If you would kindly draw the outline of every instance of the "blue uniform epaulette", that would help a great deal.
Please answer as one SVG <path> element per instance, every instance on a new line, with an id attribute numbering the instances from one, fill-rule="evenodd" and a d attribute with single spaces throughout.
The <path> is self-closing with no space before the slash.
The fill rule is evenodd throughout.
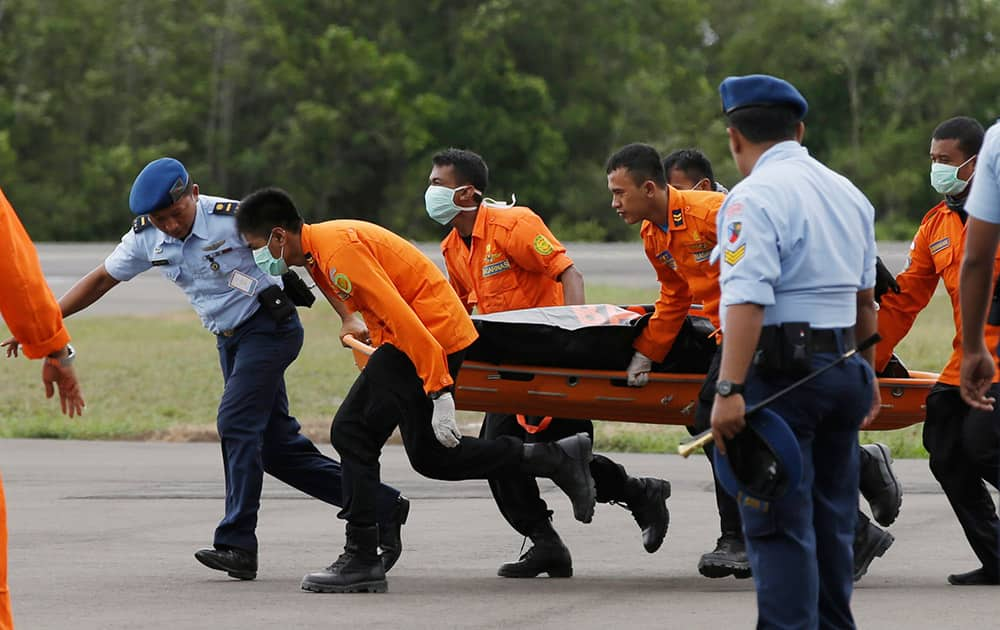
<path id="1" fill-rule="evenodd" d="M 135 217 L 132 223 L 132 228 L 135 233 L 139 233 L 140 232 L 148 227 L 152 226 L 151 222 L 148 215 L 142 215 Z"/>
<path id="2" fill-rule="evenodd" d="M 238 207 L 238 202 L 216 202 L 213 207 L 212 212 L 214 214 L 219 214 L 231 216 L 234 216 Z"/>

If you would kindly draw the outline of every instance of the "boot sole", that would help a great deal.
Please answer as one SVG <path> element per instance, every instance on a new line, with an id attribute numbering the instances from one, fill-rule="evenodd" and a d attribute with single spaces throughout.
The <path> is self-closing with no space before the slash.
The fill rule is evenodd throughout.
<path id="1" fill-rule="evenodd" d="M 302 590 L 320 593 L 385 593 L 388 589 L 386 580 L 363 582 L 341 586 L 335 585 L 320 584 L 304 580 L 300 584 Z"/>
<path id="2" fill-rule="evenodd" d="M 592 444 L 589 437 L 585 433 L 580 433 L 575 436 L 575 440 L 566 445 L 560 444 L 563 451 L 574 463 L 578 468 L 578 472 L 587 480 L 586 505 L 581 505 L 571 499 L 576 520 L 585 523 L 590 523 L 593 517 L 596 503 L 596 487 L 595 482 L 590 472 L 589 464 L 593 458 L 592 449 Z"/>
<path id="3" fill-rule="evenodd" d="M 705 577 L 712 579 L 724 578 L 731 575 L 737 579 L 746 579 L 752 577 L 752 569 L 741 567 L 731 563 L 707 563 L 701 560 L 698 565 L 698 572 Z"/>
<path id="4" fill-rule="evenodd" d="M 521 574 L 515 573 L 507 573 L 500 571 L 496 574 L 500 577 L 516 579 L 534 578 L 543 573 L 547 574 L 549 578 L 569 578 L 573 576 L 573 570 L 571 566 L 567 568 L 552 568 L 554 569 L 540 571 L 536 573 L 525 573 Z"/>
<path id="5" fill-rule="evenodd" d="M 882 557 L 894 542 L 894 535 L 884 531 L 884 535 L 878 544 L 873 550 L 871 554 L 863 564 L 860 571 L 855 573 L 854 578 L 855 582 L 859 581 L 867 573 L 871 563 L 878 557 Z"/>

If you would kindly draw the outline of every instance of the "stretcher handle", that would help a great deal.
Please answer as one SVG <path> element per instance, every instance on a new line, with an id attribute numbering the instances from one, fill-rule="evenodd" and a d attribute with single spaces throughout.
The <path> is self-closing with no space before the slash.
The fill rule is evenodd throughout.
<path id="1" fill-rule="evenodd" d="M 842 363 L 859 352 L 863 352 L 880 341 L 881 337 L 876 333 L 860 343 L 854 348 L 841 355 L 834 361 L 808 374 L 800 379 L 749 408 L 745 410 L 745 417 L 750 416 L 786 394 L 830 369 Z M 686 458 L 713 440 L 711 429 L 708 429 L 694 437 L 693 439 L 678 446 L 678 452 L 682 457 Z"/>
<path id="2" fill-rule="evenodd" d="M 348 334 L 341 338 L 341 340 L 344 345 L 367 356 L 371 356 L 374 352 L 375 348 L 353 337 L 353 335 Z"/>

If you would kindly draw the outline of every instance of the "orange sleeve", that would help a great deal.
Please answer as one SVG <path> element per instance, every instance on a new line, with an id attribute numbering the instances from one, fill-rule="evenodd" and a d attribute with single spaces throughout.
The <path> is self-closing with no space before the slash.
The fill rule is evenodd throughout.
<path id="1" fill-rule="evenodd" d="M 568 268 L 574 264 L 572 260 L 566 253 L 566 248 L 558 241 L 538 215 L 530 211 L 516 221 L 509 234 L 505 249 L 508 256 L 522 269 L 545 275 L 555 280 Z"/>
<path id="2" fill-rule="evenodd" d="M 423 382 L 425 392 L 430 393 L 454 385 L 448 369 L 446 352 L 403 297 L 378 259 L 359 241 L 354 241 L 338 250 L 326 261 L 327 270 L 334 268 L 349 277 L 359 298 L 358 303 L 363 313 L 369 312 L 380 320 L 384 321 L 392 336 L 392 343 L 408 356 L 415 366 L 417 373 Z M 423 279 L 413 278 L 414 283 Z"/>
<path id="3" fill-rule="evenodd" d="M 60 350 L 71 340 L 63 322 L 60 307 L 45 280 L 35 248 L 14 210 L 0 189 L 0 248 L 0 258 L 8 262 L 8 270 L 0 275 L 0 313 L 13 335 L 22 346 L 24 354 L 29 358 L 36 359 Z"/>
<path id="4" fill-rule="evenodd" d="M 907 334 L 920 311 L 928 304 L 937 286 L 939 279 L 929 247 L 925 226 L 923 224 L 918 230 L 911 245 L 908 266 L 895 277 L 901 291 L 897 294 L 890 291 L 883 295 L 878 312 L 878 332 L 882 338 L 876 348 L 876 371 L 884 370 L 896 345 Z"/>
<path id="5" fill-rule="evenodd" d="M 633 345 L 635 349 L 656 362 L 662 361 L 670 350 L 682 326 L 693 299 L 687 282 L 682 276 L 656 258 L 656 252 L 652 252 L 648 243 L 646 244 L 646 254 L 657 273 L 657 277 L 660 283 L 660 293 L 655 305 L 655 310 L 646 327 L 637 338 Z"/>

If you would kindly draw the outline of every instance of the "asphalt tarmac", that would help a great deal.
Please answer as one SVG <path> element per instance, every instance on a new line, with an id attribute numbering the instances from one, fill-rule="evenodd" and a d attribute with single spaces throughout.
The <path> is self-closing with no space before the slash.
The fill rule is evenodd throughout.
<path id="1" fill-rule="evenodd" d="M 484 481 L 440 482 L 424 479 L 411 470 L 400 447 L 388 446 L 383 455 L 382 476 L 414 501 L 404 533 L 405 552 L 389 576 L 389 593 L 345 595 L 307 593 L 298 588 L 302 575 L 330 564 L 343 545 L 343 526 L 334 509 L 267 477 L 259 520 L 260 568 L 256 581 L 241 582 L 199 565 L 192 551 L 211 542 L 212 531 L 223 510 L 223 476 L 218 444 L 0 440 L 0 453 L 8 500 L 10 539 L 10 585 L 18 630 L 163 630 L 309 628 L 641 628 L 752 628 L 756 617 L 752 580 L 705 579 L 695 571 L 699 555 L 714 545 L 718 526 L 708 464 L 701 455 L 686 461 L 675 455 L 614 454 L 632 474 L 659 476 L 672 481 L 671 523 L 664 546 L 653 556 L 642 550 L 639 531 L 629 513 L 617 506 L 599 505 L 592 525 L 575 523 L 568 499 L 545 481 L 543 495 L 555 513 L 554 522 L 573 554 L 575 574 L 571 579 L 510 580 L 494 576 L 499 563 L 518 557 L 522 539 L 500 518 Z M 944 496 L 921 460 L 897 461 L 896 471 L 907 489 L 900 517 L 890 529 L 897 541 L 858 584 L 852 604 L 859 628 L 895 629 L 992 628 L 1000 614 L 1000 587 L 956 587 L 947 585 L 945 575 L 978 567 Z"/>

